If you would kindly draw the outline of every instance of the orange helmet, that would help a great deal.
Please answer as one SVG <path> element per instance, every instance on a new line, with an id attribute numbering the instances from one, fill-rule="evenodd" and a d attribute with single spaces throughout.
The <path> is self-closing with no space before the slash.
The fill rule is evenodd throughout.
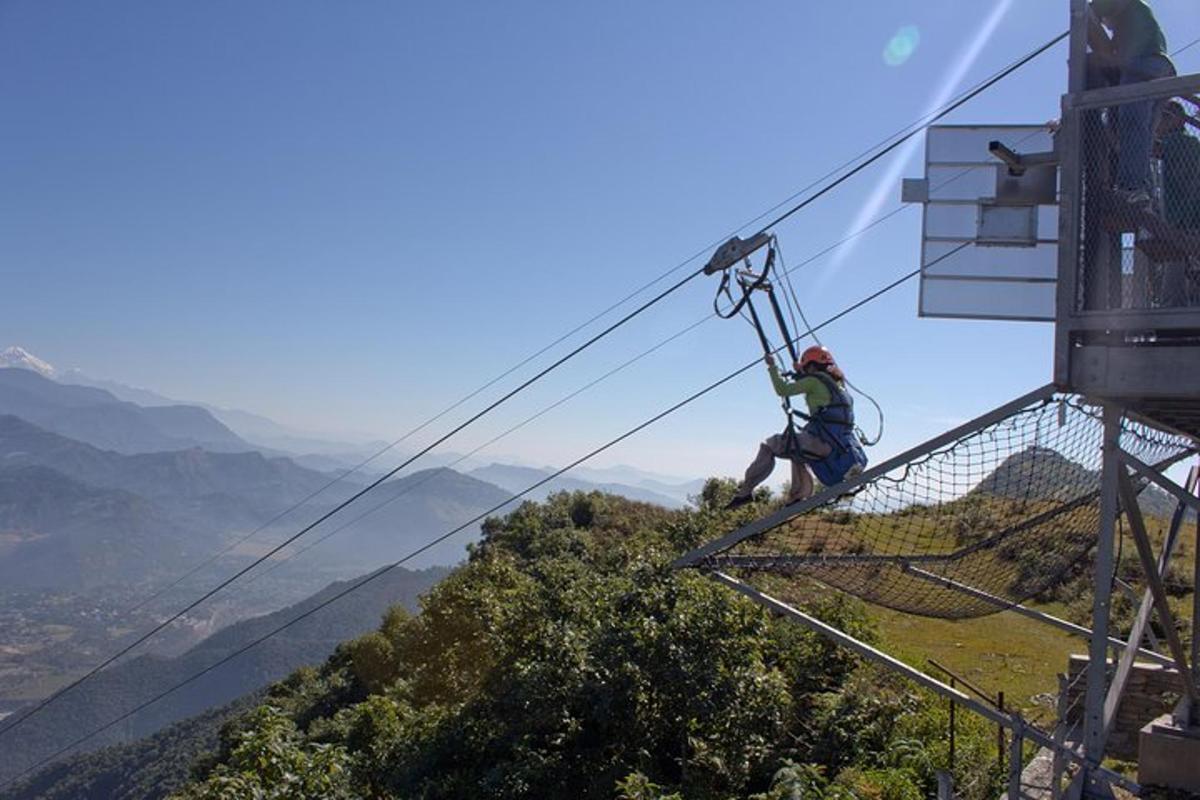
<path id="1" fill-rule="evenodd" d="M 829 367 L 836 366 L 834 358 L 831 352 L 823 346 L 816 345 L 808 348 L 802 353 L 799 360 L 799 364 L 802 370 L 810 364 L 817 364 Z"/>

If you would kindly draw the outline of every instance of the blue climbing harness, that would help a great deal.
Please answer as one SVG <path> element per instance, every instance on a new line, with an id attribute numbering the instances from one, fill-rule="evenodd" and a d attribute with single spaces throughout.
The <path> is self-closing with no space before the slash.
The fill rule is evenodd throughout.
<path id="1" fill-rule="evenodd" d="M 821 381 L 830 393 L 831 401 L 811 414 L 806 414 L 793 410 L 792 414 L 806 420 L 803 429 L 806 433 L 815 436 L 830 446 L 830 453 L 823 457 L 801 451 L 802 456 L 822 485 L 831 487 L 843 481 L 848 472 L 856 467 L 860 470 L 866 467 L 867 457 L 855 435 L 855 422 L 852 398 L 833 377 L 823 372 L 813 372 L 808 375 Z M 789 420 L 789 440 L 799 450 L 799 445 L 794 434 L 794 423 Z"/>

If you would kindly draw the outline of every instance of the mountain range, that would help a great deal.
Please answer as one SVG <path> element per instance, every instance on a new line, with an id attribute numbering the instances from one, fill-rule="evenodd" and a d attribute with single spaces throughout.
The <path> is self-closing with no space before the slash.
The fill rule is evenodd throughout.
<path id="1" fill-rule="evenodd" d="M 0 414 L 0 467 L 42 466 L 91 485 L 128 491 L 154 501 L 183 516 L 194 516 L 201 510 L 199 521 L 208 524 L 219 518 L 222 524 L 256 524 L 329 483 L 331 476 L 301 467 L 285 457 L 269 458 L 254 450 L 235 453 L 215 452 L 196 447 L 147 453 L 127 454 L 85 443 L 44 429 L 20 417 Z"/>
<path id="2" fill-rule="evenodd" d="M 60 370 L 18 347 L 0 353 L 0 585 L 4 590 L 6 635 L 0 636 L 0 647 L 20 643 L 5 656 L 4 669 L 19 672 L 5 686 L 47 687 L 113 651 L 156 617 L 151 606 L 132 622 L 119 609 L 171 581 L 293 505 L 307 501 L 305 507 L 274 524 L 163 598 L 173 605 L 203 589 L 362 488 L 369 475 L 340 476 L 299 463 L 301 457 L 263 444 L 292 447 L 327 446 L 326 455 L 309 455 L 307 462 L 339 467 L 338 443 L 310 438 L 254 414 L 174 401 L 156 393 Z M 470 475 L 439 466 L 386 481 L 356 506 L 325 523 L 296 544 L 307 546 L 347 525 L 354 527 L 287 566 L 293 574 L 314 563 L 326 574 L 369 569 L 418 553 L 401 568 L 292 628 L 98 738 L 90 747 L 142 737 L 178 720 L 247 694 L 301 665 L 324 658 L 338 642 L 374 626 L 384 608 L 397 600 L 409 605 L 465 554 L 464 545 L 478 535 L 478 524 L 424 551 L 423 545 L 483 513 L 505 509 L 513 495 L 551 470 L 491 464 Z M 263 608 L 263 582 L 257 580 L 252 600 L 222 595 L 187 616 L 166 655 L 142 655 L 109 668 L 23 725 L 19 736 L 6 740 L 0 781 L 54 749 L 81 729 L 105 722 L 153 692 L 242 647 L 282 620 L 303 612 L 342 587 L 336 584 L 298 605 L 239 623 L 248 608 Z M 638 483 L 655 483 L 659 477 L 618 467 L 631 480 L 560 478 L 539 492 L 604 489 L 677 508 L 691 487 L 661 479 L 662 493 Z M 40 696 L 33 688 L 3 696 L 4 710 L 19 710 L 19 698 Z M 78 599 L 103 596 L 119 587 L 119 600 L 101 609 Z M 39 641 L 53 628 L 54 649 L 39 650 Z M 87 648 L 70 657 L 81 637 L 87 638 Z M 210 631 L 216 632 L 188 649 L 188 644 Z"/>
<path id="3" fill-rule="evenodd" d="M 186 563 L 199 561 L 301 502 L 307 506 L 272 525 L 256 541 L 276 540 L 324 514 L 374 476 L 313 469 L 275 451 L 254 446 L 217 420 L 207 409 L 186 405 L 144 406 L 118 397 L 105 388 L 62 383 L 74 373 L 61 371 L 21 348 L 9 348 L 0 354 L 0 466 L 5 495 L 0 532 L 0 576 L 11 576 L 15 586 L 61 590 L 131 581 L 160 581 Z M 388 481 L 355 507 L 312 533 L 311 540 L 353 520 L 354 531 L 322 546 L 317 557 L 361 570 L 391 561 L 470 518 L 504 503 L 511 495 L 549 474 L 551 469 L 492 464 L 465 475 L 442 467 Z M 534 499 L 562 490 L 601 490 L 670 507 L 682 506 L 698 485 L 670 482 L 628 467 L 594 474 L 629 476 L 631 484 L 563 476 L 540 488 Z M 413 565 L 453 564 L 462 558 L 469 531 L 416 556 Z M 54 497 L 59 516 L 50 518 L 33 501 Z M 244 559 L 263 551 L 265 545 L 250 543 L 233 555 Z M 275 423 L 244 412 L 234 412 L 244 422 L 251 417 L 268 428 Z M 166 399 L 147 390 L 132 390 L 144 401 Z M 439 463 L 436 453 L 426 463 Z"/>
<path id="4" fill-rule="evenodd" d="M 48 430 L 99 447 L 125 453 L 135 453 L 198 447 L 220 452 L 242 452 L 255 449 L 202 408 L 184 405 L 145 407 L 121 400 L 102 389 L 59 383 L 29 369 L 0 368 L 0 413 L 18 416 Z"/>
<path id="5" fill-rule="evenodd" d="M 1031 447 L 1008 457 L 975 487 L 972 492 L 992 494 L 1013 499 L 1060 500 L 1073 498 L 1085 493 L 1097 491 L 1100 484 L 1100 474 L 1066 457 L 1054 450 L 1042 447 Z M 1173 515 L 1177 504 L 1174 498 L 1154 485 L 1146 485 L 1138 495 L 1138 501 L 1143 514 L 1166 519 Z M 1194 518 L 1194 513 L 1189 512 L 1188 518 Z"/>
<path id="6" fill-rule="evenodd" d="M 86 571 L 89 584 L 140 579 L 170 571 L 182 558 L 195 560 L 321 490 L 327 490 L 275 527 L 288 532 L 319 516 L 361 485 L 349 481 L 330 486 L 334 477 L 303 468 L 286 458 L 266 458 L 259 452 L 215 453 L 197 449 L 128 455 L 98 448 L 44 430 L 16 416 L 0 415 L 0 577 L 8 573 L 28 586 L 30 581 L 51 582 L 54 589 L 70 585 Z M 510 493 L 483 481 L 442 468 L 424 471 L 386 482 L 354 508 L 314 533 L 315 537 L 371 509 L 379 508 L 322 551 L 322 556 L 364 568 L 394 560 L 418 545 L 509 499 Z M 464 535 L 420 555 L 417 565 L 453 564 L 463 557 Z M 59 574 L 49 566 L 21 575 L 17 570 L 31 563 L 61 566 Z"/>
<path id="7" fill-rule="evenodd" d="M 194 558 L 196 545 L 188 531 L 147 500 L 126 491 L 93 487 L 41 466 L 0 468 L 0 582 L 7 590 L 46 587 L 67 587 L 82 590 L 144 575 L 150 565 L 163 570 L 180 570 Z"/>
<path id="8" fill-rule="evenodd" d="M 611 482 L 600 483 L 583 480 L 566 474 L 549 481 L 529 495 L 529 499 L 540 500 L 553 493 L 563 491 L 591 491 L 596 490 L 623 496 L 629 499 L 658 504 L 670 508 L 682 508 L 686 503 L 678 497 L 676 492 L 670 495 L 643 487 Z M 472 470 L 467 474 L 514 492 L 521 491 L 536 482 L 545 479 L 556 471 L 549 467 L 537 468 L 494 463 Z"/>
<path id="9" fill-rule="evenodd" d="M 0 352 L 0 368 L 9 367 L 31 372 L 58 383 L 97 389 L 117 400 L 135 404 L 147 409 L 185 406 L 201 409 L 242 440 L 243 446 L 289 454 L 312 463 L 307 465 L 320 469 L 349 466 L 381 448 L 384 443 L 364 437 L 349 441 L 299 430 L 279 423 L 259 414 L 197 401 L 187 401 L 171 398 L 151 389 L 133 386 L 102 378 L 96 378 L 78 369 L 60 369 L 18 346 L 11 346 Z"/>
<path id="10" fill-rule="evenodd" d="M 219 437 L 227 444 L 205 448 L 212 450 L 258 450 L 269 456 L 287 456 L 298 464 L 320 471 L 341 471 L 357 465 L 385 448 L 386 443 L 378 438 L 362 435 L 348 439 L 302 430 L 279 423 L 263 415 L 202 402 L 173 399 L 156 391 L 89 375 L 77 369 L 60 369 L 18 346 L 11 346 L 0 352 L 0 374 L 7 368 L 32 373 L 57 384 L 95 389 L 104 394 L 90 396 L 92 402 L 110 404 L 114 401 L 131 403 L 146 410 L 184 406 L 204 412 L 241 441 L 234 447 L 225 433 Z M 588 488 L 613 487 L 621 494 L 631 490 L 648 491 L 685 505 L 699 490 L 704 479 L 673 478 L 622 465 L 602 468 L 583 465 L 572 472 L 572 480 L 587 482 Z M 458 466 L 460 471 L 490 466 L 484 462 L 451 452 L 435 452 L 421 458 L 427 466 Z M 366 464 L 358 470 L 364 474 L 377 474 L 385 468 L 380 464 Z M 195 443 L 195 437 L 187 432 L 169 431 L 169 437 Z M 393 461 L 412 454 L 393 447 L 389 453 Z M 161 440 L 152 446 L 124 450 L 137 452 L 163 449 Z M 71 437 L 114 449 L 109 442 L 95 442 L 85 435 Z M 43 427 L 72 436 L 71 432 L 40 423 Z M 525 467 L 550 471 L 553 467 Z M 4 413 L 3 400 L 0 396 L 0 413 Z"/>

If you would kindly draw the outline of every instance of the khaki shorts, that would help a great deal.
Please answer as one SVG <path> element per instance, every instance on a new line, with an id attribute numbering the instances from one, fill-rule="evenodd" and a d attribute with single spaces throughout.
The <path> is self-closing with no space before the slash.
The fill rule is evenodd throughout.
<path id="1" fill-rule="evenodd" d="M 828 456 L 832 450 L 830 445 L 818 437 L 806 431 L 799 430 L 794 433 L 794 440 L 795 448 L 800 452 L 788 452 L 786 433 L 777 434 L 767 438 L 763 443 L 776 458 L 789 458 L 793 460 L 804 462 L 811 461 L 819 461 Z"/>

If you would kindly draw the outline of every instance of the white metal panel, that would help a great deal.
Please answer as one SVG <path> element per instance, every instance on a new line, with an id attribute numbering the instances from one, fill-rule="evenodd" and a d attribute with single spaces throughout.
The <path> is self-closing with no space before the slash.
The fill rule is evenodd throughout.
<path id="1" fill-rule="evenodd" d="M 930 201 L 961 201 L 974 202 L 982 198 L 989 199 L 995 197 L 997 164 L 987 164 L 976 166 L 941 166 L 931 165 L 927 168 Z"/>
<path id="2" fill-rule="evenodd" d="M 993 140 L 1001 142 L 1018 153 L 1045 152 L 1053 149 L 1053 137 L 1045 126 L 1016 125 L 1012 126 L 932 126 L 928 131 L 926 142 L 926 163 L 987 163 L 990 157 L 987 144 Z"/>
<path id="3" fill-rule="evenodd" d="M 1036 206 L 1017 206 L 985 203 L 979 206 L 978 244 L 983 245 L 1034 246 L 1038 235 L 1037 224 Z"/>
<path id="4" fill-rule="evenodd" d="M 930 203 L 925 206 L 925 237 L 956 238 L 963 240 L 974 240 L 979 213 L 977 204 L 940 204 Z"/>
<path id="5" fill-rule="evenodd" d="M 1044 126 L 1032 126 L 934 126 L 926 133 L 926 178 L 929 196 L 924 205 L 923 256 L 919 312 L 922 316 L 1053 321 L 1055 314 L 1055 279 L 1057 275 L 1057 206 L 994 206 L 998 181 L 1008 170 L 988 149 L 991 141 L 999 141 L 1020 155 L 1054 150 L 1053 137 Z M 982 204 L 991 205 L 981 235 Z M 1036 242 L 1024 234 L 1036 230 Z M 972 245 L 956 252 L 965 243 Z"/>
<path id="6" fill-rule="evenodd" d="M 919 314 L 923 316 L 989 319 L 1005 319 L 1053 322 L 1055 318 L 1056 283 L 1052 282 L 1036 282 L 989 280 L 967 280 L 936 278 L 927 278 L 922 282 Z"/>
<path id="7" fill-rule="evenodd" d="M 978 204 L 957 203 L 953 204 L 930 203 L 925 206 L 924 234 L 926 239 L 957 239 L 962 241 L 975 240 L 979 232 L 978 228 L 980 209 Z M 1056 206 L 1039 206 L 1037 212 L 1038 242 L 1051 242 L 1057 239 L 1057 224 L 1058 214 Z"/>
<path id="8" fill-rule="evenodd" d="M 960 246 L 963 242 L 946 241 L 926 242 L 923 262 L 929 266 L 923 270 L 923 275 L 936 277 L 961 276 L 981 278 L 1024 279 L 1053 280 L 1057 274 L 1057 244 L 1045 243 L 1032 248 L 997 248 L 968 247 L 948 257 L 948 253 Z"/>
<path id="9" fill-rule="evenodd" d="M 1058 237 L 1058 225 L 1059 213 L 1058 206 L 1052 206 L 1044 205 L 1038 207 L 1038 220 L 1039 238 L 1045 241 L 1057 241 Z"/>

